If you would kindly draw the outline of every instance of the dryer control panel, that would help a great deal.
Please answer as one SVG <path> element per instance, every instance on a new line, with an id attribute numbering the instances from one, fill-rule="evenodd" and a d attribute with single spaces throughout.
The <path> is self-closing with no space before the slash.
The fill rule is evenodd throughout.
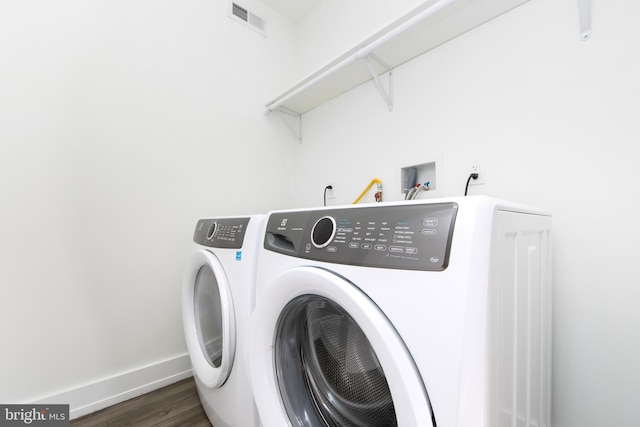
<path id="1" fill-rule="evenodd" d="M 219 248 L 240 249 L 242 247 L 246 231 L 250 218 L 212 218 L 200 219 L 197 223 L 193 238 L 194 242 L 204 246 Z"/>
<path id="2" fill-rule="evenodd" d="M 264 245 L 265 249 L 305 259 L 342 264 L 411 270 L 441 271 L 447 268 L 456 215 L 458 207 L 456 203 L 441 203 L 356 207 L 302 211 L 273 212 L 268 219 Z"/>

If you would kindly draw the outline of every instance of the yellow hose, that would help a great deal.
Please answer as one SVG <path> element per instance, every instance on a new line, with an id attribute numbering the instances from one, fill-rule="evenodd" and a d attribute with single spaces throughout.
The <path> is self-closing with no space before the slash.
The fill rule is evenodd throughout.
<path id="1" fill-rule="evenodd" d="M 381 181 L 377 178 L 373 178 L 367 186 L 362 192 L 356 199 L 356 200 L 351 203 L 353 204 L 357 204 L 364 196 L 374 184 L 378 184 L 378 190 L 376 194 L 376 201 L 382 201 L 382 188 L 381 190 L 382 185 Z"/>

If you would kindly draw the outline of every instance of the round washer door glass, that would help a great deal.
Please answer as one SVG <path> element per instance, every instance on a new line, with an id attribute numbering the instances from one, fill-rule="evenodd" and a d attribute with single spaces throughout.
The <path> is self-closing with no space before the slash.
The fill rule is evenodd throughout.
<path id="1" fill-rule="evenodd" d="M 354 319 L 338 304 L 322 296 L 316 295 L 303 295 L 291 301 L 282 312 L 277 325 L 275 356 L 277 379 L 282 399 L 289 418 L 294 426 L 365 426 L 369 427 L 384 426 L 397 426 L 395 408 L 385 374 L 369 341 Z"/>
<path id="2" fill-rule="evenodd" d="M 219 285 L 215 275 L 209 264 L 201 267 L 196 276 L 194 288 L 194 316 L 196 324 L 196 331 L 200 347 L 207 362 L 213 367 L 217 368 L 221 366 L 223 350 L 223 327 L 222 312 Z"/>
<path id="3" fill-rule="evenodd" d="M 227 379 L 234 361 L 235 353 L 236 336 L 235 315 L 231 290 L 224 268 L 216 256 L 205 250 L 200 250 L 193 253 L 189 259 L 184 279 L 182 301 L 185 338 L 194 373 L 201 381 L 205 385 L 210 388 L 217 388 L 224 384 Z"/>

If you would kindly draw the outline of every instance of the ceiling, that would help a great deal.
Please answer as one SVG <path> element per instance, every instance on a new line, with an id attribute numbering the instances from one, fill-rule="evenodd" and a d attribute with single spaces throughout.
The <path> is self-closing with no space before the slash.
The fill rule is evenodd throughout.
<path id="1" fill-rule="evenodd" d="M 262 0 L 260 1 L 273 9 L 279 12 L 294 22 L 299 22 L 304 15 L 323 0 Z"/>

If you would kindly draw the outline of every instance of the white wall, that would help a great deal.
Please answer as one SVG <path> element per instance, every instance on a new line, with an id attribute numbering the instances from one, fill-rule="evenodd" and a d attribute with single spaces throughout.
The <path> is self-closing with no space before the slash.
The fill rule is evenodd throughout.
<path id="1" fill-rule="evenodd" d="M 635 267 L 640 230 L 637 219 L 640 209 L 640 198 L 636 197 L 637 143 L 640 139 L 638 100 L 640 96 L 640 60 L 635 31 L 640 6 L 636 1 L 593 2 L 593 39 L 587 42 L 580 42 L 578 0 L 532 0 L 526 4 L 394 70 L 395 109 L 390 114 L 371 82 L 307 113 L 303 118 L 303 140 L 296 150 L 297 179 L 296 204 L 304 207 L 322 205 L 322 191 L 326 184 L 334 185 L 336 198 L 329 203 L 350 203 L 373 176 L 383 180 L 385 200 L 400 200 L 400 167 L 436 160 L 443 171 L 438 190 L 444 196 L 463 195 L 468 161 L 482 158 L 485 162 L 486 184 L 472 187 L 469 194 L 483 194 L 530 204 L 554 213 L 554 337 L 553 427 L 637 426 L 637 405 L 640 394 L 640 285 L 640 271 Z M 305 33 L 331 34 L 331 39 L 353 38 L 352 29 L 328 15 L 307 19 Z M 309 42 L 308 57 L 326 55 L 323 45 Z M 374 201 L 372 190 L 365 201 Z"/>
<path id="2" fill-rule="evenodd" d="M 226 17 L 228 2 L 148 0 L 131 1 L 121 0 L 0 2 L 0 340 L 0 402 L 30 402 L 186 355 L 180 312 L 181 274 L 191 247 L 192 228 L 199 216 L 245 214 L 264 211 L 288 202 L 288 191 L 271 191 L 271 188 L 288 188 L 293 154 L 292 139 L 277 117 L 263 115 L 264 100 L 289 77 L 294 46 L 293 26 L 268 9 L 262 9 L 270 25 L 267 39 Z"/>

